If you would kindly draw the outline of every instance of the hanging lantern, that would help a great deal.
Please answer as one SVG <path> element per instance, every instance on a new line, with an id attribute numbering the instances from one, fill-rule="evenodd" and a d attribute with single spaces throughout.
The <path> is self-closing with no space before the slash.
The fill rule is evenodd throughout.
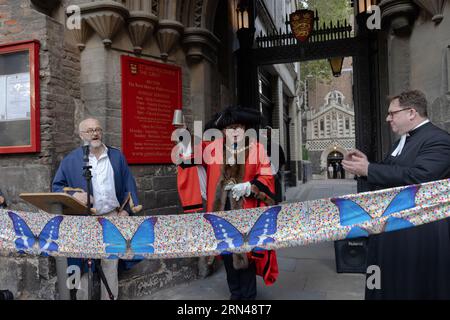
<path id="1" fill-rule="evenodd" d="M 338 77 L 341 75 L 342 68 L 344 57 L 335 57 L 327 59 L 329 62 L 332 70 L 333 76 Z"/>

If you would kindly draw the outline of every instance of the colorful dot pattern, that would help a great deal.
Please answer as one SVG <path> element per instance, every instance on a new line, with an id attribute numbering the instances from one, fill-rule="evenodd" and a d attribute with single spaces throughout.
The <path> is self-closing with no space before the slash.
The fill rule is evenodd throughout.
<path id="1" fill-rule="evenodd" d="M 405 187 L 399 187 L 377 191 L 343 196 L 341 198 L 350 199 L 366 210 L 372 219 L 359 224 L 344 226 L 340 225 L 339 209 L 330 199 L 326 199 L 284 204 L 278 215 L 276 232 L 269 236 L 276 240 L 264 246 L 267 250 L 344 239 L 352 228 L 357 226 L 363 228 L 373 234 L 383 232 L 383 228 L 388 217 L 381 216 L 391 201 Z M 187 214 L 158 216 L 154 229 L 155 239 L 153 244 L 154 253 L 139 254 L 147 259 L 175 258 L 216 255 L 222 253 L 216 249 L 219 242 L 210 223 L 203 217 L 203 213 Z M 92 258 L 96 259 L 110 257 L 105 251 L 102 229 L 97 217 L 75 216 L 64 216 L 59 229 L 59 236 L 57 240 L 58 251 L 48 253 L 55 256 Z M 445 218 L 450 216 L 450 179 L 421 184 L 415 198 L 415 204 L 413 208 L 393 213 L 390 217 L 402 218 L 416 226 Z M 227 220 L 243 234 L 249 232 L 259 217 L 267 208 L 256 208 L 212 213 Z M 7 210 L 0 210 L 0 256 L 20 256 L 16 247 L 17 236 Z M 33 212 L 13 211 L 23 219 L 37 238 L 48 221 L 56 216 L 41 211 Z M 111 222 L 115 224 L 125 239 L 130 240 L 139 226 L 147 217 L 107 217 Z M 248 252 L 253 248 L 246 243 L 242 247 L 230 249 L 234 252 Z M 25 254 L 38 255 L 42 253 L 36 245 Z M 133 259 L 134 252 L 128 252 L 120 258 Z"/>

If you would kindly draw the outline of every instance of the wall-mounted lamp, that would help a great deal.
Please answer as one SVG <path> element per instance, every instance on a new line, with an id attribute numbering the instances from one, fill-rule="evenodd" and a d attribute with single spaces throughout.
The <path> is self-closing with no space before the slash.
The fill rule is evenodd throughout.
<path id="1" fill-rule="evenodd" d="M 254 42 L 254 36 L 255 32 L 254 25 L 252 21 L 254 15 L 252 14 L 254 6 L 254 0 L 238 0 L 236 6 L 237 20 L 238 24 L 237 35 L 240 45 L 240 49 L 248 49 L 252 47 Z"/>
<path id="2" fill-rule="evenodd" d="M 243 29 L 243 28 L 247 29 L 250 27 L 249 22 L 249 0 L 241 0 L 239 1 L 238 1 L 236 10 L 237 14 L 238 30 Z"/>

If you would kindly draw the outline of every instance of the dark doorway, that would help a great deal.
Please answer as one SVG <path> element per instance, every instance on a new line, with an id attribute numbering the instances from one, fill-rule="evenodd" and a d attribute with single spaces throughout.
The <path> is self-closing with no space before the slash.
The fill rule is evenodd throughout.
<path id="1" fill-rule="evenodd" d="M 328 155 L 327 160 L 327 170 L 328 174 L 327 174 L 329 179 L 344 179 L 345 175 L 344 170 L 342 166 L 342 161 L 344 158 L 343 154 L 337 151 L 333 151 Z"/>

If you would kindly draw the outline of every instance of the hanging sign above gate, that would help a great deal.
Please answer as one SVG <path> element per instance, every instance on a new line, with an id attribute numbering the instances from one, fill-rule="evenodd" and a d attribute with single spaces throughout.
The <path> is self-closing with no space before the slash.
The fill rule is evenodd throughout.
<path id="1" fill-rule="evenodd" d="M 290 14 L 290 25 L 293 33 L 296 39 L 302 42 L 307 41 L 309 37 L 312 33 L 314 25 L 314 11 L 305 9 L 301 9 L 303 10 L 298 10 Z"/>

